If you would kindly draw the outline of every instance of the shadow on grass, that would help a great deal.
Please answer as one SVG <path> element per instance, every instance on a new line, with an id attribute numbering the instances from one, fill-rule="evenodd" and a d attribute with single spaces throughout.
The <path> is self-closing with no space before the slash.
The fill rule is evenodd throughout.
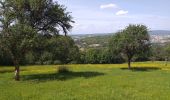
<path id="1" fill-rule="evenodd" d="M 6 73 L 10 73 L 15 71 L 13 70 L 0 70 L 0 73 L 3 73 L 1 74 Z"/>
<path id="2" fill-rule="evenodd" d="M 11 70 L 8 69 L 2 69 L 4 70 L 0 70 L 0 74 L 11 73 L 15 72 L 14 71 L 14 70 L 9 69 Z M 20 71 L 26 71 L 24 69 L 20 69 Z"/>
<path id="3" fill-rule="evenodd" d="M 80 77 L 88 78 L 100 76 L 105 74 L 104 73 L 94 72 L 68 72 L 66 73 L 57 73 L 45 74 L 41 74 L 27 75 L 22 76 L 22 80 L 25 81 L 26 80 L 37 81 L 41 81 L 56 80 L 60 80 L 64 81 L 70 79 L 72 79 Z"/>
<path id="4" fill-rule="evenodd" d="M 161 70 L 161 68 L 155 67 L 133 67 L 130 69 L 126 68 L 122 68 L 120 69 L 125 70 L 138 71 L 150 71 Z"/>

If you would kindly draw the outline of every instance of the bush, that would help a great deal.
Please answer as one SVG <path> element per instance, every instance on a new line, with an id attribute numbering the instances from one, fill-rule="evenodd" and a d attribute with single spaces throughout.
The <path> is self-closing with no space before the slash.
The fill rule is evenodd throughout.
<path id="1" fill-rule="evenodd" d="M 49 60 L 44 62 L 43 61 L 43 65 L 49 65 L 53 64 L 53 61 Z"/>
<path id="2" fill-rule="evenodd" d="M 51 59 L 52 61 L 52 58 L 53 54 L 49 52 L 45 51 L 40 57 L 40 61 L 44 63 L 42 64 L 46 64 L 46 61 L 48 63 Z"/>
<path id="3" fill-rule="evenodd" d="M 40 61 L 35 62 L 36 65 L 42 65 L 42 62 Z"/>
<path id="4" fill-rule="evenodd" d="M 70 72 L 69 68 L 67 66 L 61 65 L 63 66 L 59 66 L 58 69 L 58 73 L 66 73 Z"/>
<path id="5" fill-rule="evenodd" d="M 62 62 L 58 60 L 55 60 L 53 64 L 57 65 L 58 64 L 62 64 Z"/>
<path id="6" fill-rule="evenodd" d="M 72 61 L 68 64 L 77 64 L 79 62 L 75 61 Z"/>

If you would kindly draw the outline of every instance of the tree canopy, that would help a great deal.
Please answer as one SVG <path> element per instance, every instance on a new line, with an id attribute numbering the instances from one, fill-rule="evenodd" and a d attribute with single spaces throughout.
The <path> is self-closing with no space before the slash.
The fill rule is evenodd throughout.
<path id="1" fill-rule="evenodd" d="M 68 31 L 72 28 L 71 23 L 73 23 L 72 17 L 69 12 L 66 11 L 66 7 L 50 0 L 1 0 L 0 3 L 0 34 L 1 40 L 0 38 L 1 47 L 4 51 L 9 53 L 12 59 L 15 66 L 15 75 L 16 75 L 15 79 L 19 81 L 19 68 L 20 62 L 22 58 L 29 50 L 35 46 L 37 38 L 37 34 L 43 34 L 56 35 L 60 33 L 60 32 L 64 32 L 66 36 Z"/>
<path id="2" fill-rule="evenodd" d="M 147 27 L 143 25 L 130 25 L 128 26 L 123 30 L 115 34 L 110 41 L 110 50 L 113 52 L 120 53 L 127 58 L 129 70 L 131 68 L 130 63 L 132 59 L 135 56 L 133 55 L 141 54 L 145 54 L 148 50 L 150 46 L 150 39 L 149 41 L 150 37 L 149 36 Z"/>

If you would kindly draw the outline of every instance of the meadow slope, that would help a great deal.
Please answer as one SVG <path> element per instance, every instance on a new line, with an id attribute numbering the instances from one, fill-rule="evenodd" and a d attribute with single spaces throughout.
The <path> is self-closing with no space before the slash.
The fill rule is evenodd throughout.
<path id="1" fill-rule="evenodd" d="M 127 70 L 127 64 L 123 64 L 99 65 L 100 64 L 93 65 L 89 64 L 83 65 L 66 65 L 70 68 L 71 72 L 63 74 L 57 72 L 57 65 L 33 66 L 25 66 L 21 67 L 21 81 L 17 82 L 12 79 L 14 74 L 13 72 L 14 68 L 12 67 L 0 67 L 0 100 L 170 100 L 170 64 L 167 66 L 164 65 L 164 62 L 140 62 L 138 63 L 132 63 L 133 70 Z"/>

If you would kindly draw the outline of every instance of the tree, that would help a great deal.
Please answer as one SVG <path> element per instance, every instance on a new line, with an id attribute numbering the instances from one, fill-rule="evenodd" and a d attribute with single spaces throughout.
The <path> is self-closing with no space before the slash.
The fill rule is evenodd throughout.
<path id="1" fill-rule="evenodd" d="M 91 64 L 95 64 L 100 63 L 100 57 L 99 59 L 100 50 L 98 49 L 91 48 L 87 50 L 85 56 L 85 63 Z"/>
<path id="2" fill-rule="evenodd" d="M 131 69 L 131 63 L 132 59 L 135 55 L 143 53 L 144 54 L 148 49 L 149 51 L 150 43 L 149 36 L 147 27 L 143 25 L 130 25 L 123 30 L 115 34 L 110 41 L 109 48 L 110 46 L 110 50 L 116 53 L 120 53 L 127 58 L 128 64 L 128 68 Z"/>
<path id="3" fill-rule="evenodd" d="M 166 56 L 167 56 L 166 51 L 165 53 L 166 46 L 165 45 L 157 44 L 152 44 L 151 47 L 151 55 L 150 60 L 155 61 L 164 61 Z"/>
<path id="4" fill-rule="evenodd" d="M 53 55 L 52 60 L 54 61 L 58 60 L 62 62 L 60 63 L 65 63 L 63 64 L 70 63 L 72 61 L 76 61 L 79 57 L 79 50 L 77 46 L 75 45 L 74 41 L 71 37 L 67 36 L 53 36 L 52 38 L 48 40 L 48 44 L 50 44 L 45 48 L 49 48 L 48 49 L 47 51 L 52 53 Z"/>
<path id="5" fill-rule="evenodd" d="M 167 66 L 170 56 L 170 43 L 167 43 L 164 48 L 164 52 L 165 62 L 165 66 Z"/>
<path id="6" fill-rule="evenodd" d="M 71 16 L 69 12 L 66 12 L 66 8 L 62 5 L 60 5 L 56 2 L 55 4 L 52 0 L 1 0 L 0 3 L 0 23 L 1 27 L 0 32 L 0 38 L 0 46 L 3 50 L 4 51 L 9 53 L 13 61 L 13 63 L 15 67 L 15 80 L 19 80 L 20 79 L 19 74 L 20 70 L 19 69 L 20 63 L 23 58 L 28 51 L 35 46 L 35 42 L 37 38 L 37 34 L 44 34 L 55 35 L 60 33 L 60 31 L 64 32 L 67 36 L 67 32 L 72 28 L 71 23 L 73 22 Z"/>

